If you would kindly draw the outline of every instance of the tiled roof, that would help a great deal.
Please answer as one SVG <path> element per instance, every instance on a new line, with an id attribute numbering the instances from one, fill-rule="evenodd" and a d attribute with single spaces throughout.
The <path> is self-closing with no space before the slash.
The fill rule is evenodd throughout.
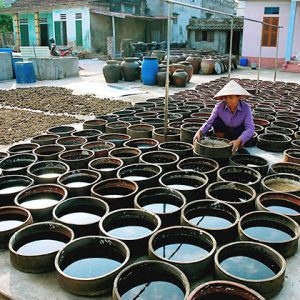
<path id="1" fill-rule="evenodd" d="M 209 19 L 191 18 L 189 24 L 187 27 L 188 30 L 212 30 L 225 31 L 229 31 L 231 28 L 231 18 L 213 18 Z M 244 22 L 242 18 L 234 18 L 233 29 L 233 30 L 238 31 L 243 30 L 243 24 Z"/>

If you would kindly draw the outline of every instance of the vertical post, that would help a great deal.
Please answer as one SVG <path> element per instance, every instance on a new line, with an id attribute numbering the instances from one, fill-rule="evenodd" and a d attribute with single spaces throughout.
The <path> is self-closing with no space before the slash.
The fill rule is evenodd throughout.
<path id="1" fill-rule="evenodd" d="M 20 44 L 21 46 L 20 39 L 20 30 L 19 17 L 18 13 L 15 13 L 13 18 L 14 22 L 15 37 L 16 41 L 15 39 L 15 45 L 17 49 L 18 52 L 20 49 Z"/>
<path id="2" fill-rule="evenodd" d="M 294 36 L 295 22 L 297 6 L 297 1 L 293 0 L 290 3 L 289 21 L 288 26 L 288 31 L 287 44 L 285 56 L 285 61 L 290 61 L 292 53 L 293 41 Z"/>
<path id="3" fill-rule="evenodd" d="M 276 51 L 275 62 L 274 77 L 274 82 L 276 81 L 277 73 L 278 57 L 278 53 L 279 39 L 280 33 L 280 29 L 278 26 L 277 31 L 277 40 Z"/>
<path id="4" fill-rule="evenodd" d="M 36 46 L 40 46 L 41 45 L 40 30 L 39 16 L 39 12 L 35 12 L 34 15 L 35 30 L 36 40 Z"/>
<path id="5" fill-rule="evenodd" d="M 115 18 L 116 17 L 112 16 L 112 55 L 114 59 L 116 55 L 116 43 L 115 28 Z"/>
<path id="6" fill-rule="evenodd" d="M 232 52 L 233 36 L 233 23 L 234 19 L 235 18 L 231 17 L 231 24 L 230 41 L 229 58 L 228 75 L 228 79 L 229 81 L 231 77 L 231 73 L 232 57 Z"/>
<path id="7" fill-rule="evenodd" d="M 260 76 L 261 64 L 261 59 L 262 47 L 263 31 L 263 23 L 260 24 L 262 25 L 261 28 L 262 28 L 261 31 L 260 47 L 259 52 L 258 68 L 257 76 L 256 89 L 256 93 L 258 93 L 259 83 Z"/>
<path id="8" fill-rule="evenodd" d="M 169 77 L 170 57 L 170 50 L 171 30 L 171 20 L 172 8 L 172 4 L 170 3 L 168 3 L 168 17 L 167 36 L 167 70 L 166 74 L 165 93 L 165 102 L 164 121 L 164 128 L 165 142 L 167 138 L 168 118 L 168 107 L 169 87 Z"/>

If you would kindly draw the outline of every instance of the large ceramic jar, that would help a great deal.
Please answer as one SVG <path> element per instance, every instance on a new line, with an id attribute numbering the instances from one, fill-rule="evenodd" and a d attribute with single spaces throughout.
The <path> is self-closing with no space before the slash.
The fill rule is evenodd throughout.
<path id="1" fill-rule="evenodd" d="M 193 74 L 198 74 L 200 69 L 201 58 L 197 55 L 196 54 L 192 54 L 188 56 L 186 60 L 187 61 L 191 63 L 193 67 Z"/>
<path id="2" fill-rule="evenodd" d="M 165 86 L 166 80 L 166 75 L 167 69 L 165 68 L 160 68 L 159 72 L 156 75 L 157 85 L 160 86 Z M 170 71 L 169 73 L 169 78 L 170 76 Z"/>
<path id="3" fill-rule="evenodd" d="M 215 60 L 213 59 L 202 59 L 201 64 L 201 69 L 203 74 L 205 75 L 209 75 L 213 74 L 215 67 Z"/>
<path id="4" fill-rule="evenodd" d="M 139 63 L 138 63 L 136 58 L 124 58 L 124 60 L 121 64 L 121 71 L 125 82 L 126 81 L 135 81 L 139 76 Z"/>
<path id="5" fill-rule="evenodd" d="M 192 64 L 188 61 L 183 61 L 179 63 L 182 65 L 183 65 L 184 69 L 188 74 L 188 82 L 189 82 L 193 74 L 193 68 Z"/>
<path id="6" fill-rule="evenodd" d="M 175 86 L 180 87 L 185 87 L 188 80 L 188 73 L 183 69 L 176 69 L 172 76 L 172 81 L 174 82 Z"/>
<path id="7" fill-rule="evenodd" d="M 121 67 L 117 60 L 108 60 L 107 59 L 106 64 L 103 68 L 103 72 L 105 79 L 107 83 L 117 83 L 121 75 Z"/>

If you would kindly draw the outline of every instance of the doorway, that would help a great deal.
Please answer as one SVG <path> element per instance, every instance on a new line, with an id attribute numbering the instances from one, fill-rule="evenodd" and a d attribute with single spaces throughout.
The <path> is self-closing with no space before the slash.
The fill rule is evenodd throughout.
<path id="1" fill-rule="evenodd" d="M 240 54 L 240 46 L 241 32 L 239 31 L 233 31 L 233 37 L 232 50 L 232 54 L 237 55 L 239 58 Z M 230 45 L 230 30 L 227 34 L 227 43 L 226 52 L 229 53 Z"/>
<path id="2" fill-rule="evenodd" d="M 48 24 L 40 24 L 40 36 L 41 46 L 48 46 L 49 33 L 48 32 Z"/>
<path id="3" fill-rule="evenodd" d="M 29 46 L 30 44 L 29 39 L 29 35 L 28 24 L 20 24 L 20 32 L 21 42 L 21 46 Z"/>

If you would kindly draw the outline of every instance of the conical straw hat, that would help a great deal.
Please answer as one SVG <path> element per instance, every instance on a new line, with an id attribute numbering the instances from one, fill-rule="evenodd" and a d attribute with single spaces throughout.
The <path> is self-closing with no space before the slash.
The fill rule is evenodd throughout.
<path id="1" fill-rule="evenodd" d="M 234 95 L 246 97 L 253 96 L 248 92 L 236 82 L 233 80 L 232 80 L 226 84 L 214 97 L 214 99 L 221 99 L 225 96 Z"/>

